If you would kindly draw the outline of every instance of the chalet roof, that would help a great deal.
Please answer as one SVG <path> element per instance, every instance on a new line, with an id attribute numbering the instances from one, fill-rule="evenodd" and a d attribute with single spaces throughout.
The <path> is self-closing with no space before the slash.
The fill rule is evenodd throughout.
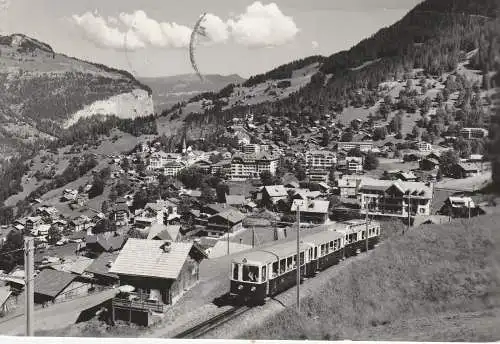
<path id="1" fill-rule="evenodd" d="M 79 257 L 75 260 L 66 261 L 63 263 L 55 264 L 50 266 L 53 270 L 63 271 L 80 275 L 85 271 L 87 267 L 91 265 L 93 261 L 94 260 L 86 257 Z"/>
<path id="2" fill-rule="evenodd" d="M 159 223 L 155 223 L 150 229 L 147 238 L 149 240 L 153 240 L 154 238 L 158 238 L 161 240 L 166 240 L 175 241 L 177 238 L 179 234 L 181 226 L 179 225 L 167 225 L 169 226 Z"/>
<path id="3" fill-rule="evenodd" d="M 94 260 L 85 270 L 86 272 L 94 274 L 113 278 L 118 279 L 118 275 L 109 272 L 111 265 L 109 267 L 110 261 L 112 265 L 118 256 L 118 253 L 103 252 L 99 257 Z"/>
<path id="4" fill-rule="evenodd" d="M 458 163 L 457 165 L 465 171 L 475 171 L 479 170 L 479 168 L 477 164 L 473 163 Z"/>
<path id="5" fill-rule="evenodd" d="M 97 244 L 101 246 L 105 251 L 112 251 L 120 249 L 123 245 L 125 238 L 123 235 L 116 235 L 116 236 L 111 233 L 103 233 L 96 235 L 88 235 L 85 240 L 87 244 Z"/>
<path id="6" fill-rule="evenodd" d="M 118 256 L 109 272 L 118 274 L 169 279 L 177 279 L 178 276 L 193 246 L 193 243 L 186 243 L 170 242 L 170 252 L 165 252 L 162 247 L 169 241 L 159 240 L 152 240 L 134 239 L 130 238 L 127 242 Z"/>
<path id="7" fill-rule="evenodd" d="M 235 224 L 241 222 L 245 218 L 244 214 L 237 210 L 232 208 L 233 209 L 228 209 L 222 212 L 212 215 L 209 219 L 217 217 L 220 217 L 227 221 L 228 221 L 233 224 Z"/>
<path id="8" fill-rule="evenodd" d="M 226 204 L 231 205 L 241 205 L 245 204 L 245 196 L 241 195 L 227 195 L 225 196 Z"/>
<path id="9" fill-rule="evenodd" d="M 264 188 L 270 197 L 281 197 L 286 196 L 288 195 L 287 190 L 283 185 L 272 185 L 270 186 L 264 186 Z"/>
<path id="10" fill-rule="evenodd" d="M 297 211 L 297 206 L 301 212 L 318 213 L 328 213 L 329 203 L 329 201 L 318 200 L 314 200 L 306 201 L 298 199 L 295 199 L 292 204 L 291 206 L 291 210 L 292 212 Z"/>
<path id="11" fill-rule="evenodd" d="M 67 272 L 49 269 L 44 269 L 37 275 L 34 281 L 34 293 L 44 295 L 54 298 L 58 296 L 67 286 L 77 278 L 77 276 L 73 274 Z"/>

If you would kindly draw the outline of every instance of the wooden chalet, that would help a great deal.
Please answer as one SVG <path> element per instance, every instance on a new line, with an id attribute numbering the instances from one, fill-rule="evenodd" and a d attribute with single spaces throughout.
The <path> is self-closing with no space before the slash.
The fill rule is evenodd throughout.
<path id="1" fill-rule="evenodd" d="M 198 245 L 191 243 L 182 243 L 158 240 L 129 239 L 112 266 L 109 272 L 119 276 L 121 286 L 130 286 L 133 291 L 120 294 L 112 301 L 113 320 L 124 320 L 148 326 L 153 321 L 155 313 L 162 313 L 167 305 L 174 304 L 184 292 L 193 286 L 199 280 L 199 263 L 207 257 L 203 250 Z"/>

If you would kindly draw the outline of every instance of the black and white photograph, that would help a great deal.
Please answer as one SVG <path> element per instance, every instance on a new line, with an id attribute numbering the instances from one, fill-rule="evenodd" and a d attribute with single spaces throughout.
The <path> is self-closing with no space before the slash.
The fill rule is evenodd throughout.
<path id="1" fill-rule="evenodd" d="M 102 340 L 190 340 L 301 341 L 500 342 L 500 0 L 0 0 L 0 342 L 15 342 L 30 336 L 40 344 L 58 337 L 58 343 L 87 338 L 98 344 Z"/>

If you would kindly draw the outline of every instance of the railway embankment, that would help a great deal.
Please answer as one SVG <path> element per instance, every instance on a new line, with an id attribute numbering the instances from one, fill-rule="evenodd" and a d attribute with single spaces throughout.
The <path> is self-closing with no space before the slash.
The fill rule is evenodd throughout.
<path id="1" fill-rule="evenodd" d="M 241 331 L 232 330 L 227 338 L 262 339 L 312 339 L 395 340 L 406 338 L 421 341 L 446 341 L 450 340 L 467 341 L 491 341 L 500 339 L 498 320 L 500 313 L 500 215 L 488 215 L 466 220 L 455 220 L 448 224 L 436 225 L 426 225 L 412 229 L 404 234 L 397 232 L 363 259 L 352 260 L 345 268 L 338 267 L 338 273 L 329 276 L 328 280 L 301 300 L 301 313 L 297 314 L 294 307 L 284 307 L 263 321 L 256 321 L 251 328 L 241 327 Z M 223 338 L 220 331 L 216 336 Z"/>

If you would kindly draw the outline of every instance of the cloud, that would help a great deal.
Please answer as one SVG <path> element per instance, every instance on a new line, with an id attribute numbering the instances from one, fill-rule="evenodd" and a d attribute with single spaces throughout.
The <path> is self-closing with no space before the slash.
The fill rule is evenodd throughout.
<path id="1" fill-rule="evenodd" d="M 150 18 L 143 10 L 138 10 L 132 13 L 121 13 L 116 17 L 102 17 L 96 12 L 87 12 L 81 15 L 72 15 L 72 21 L 80 30 L 85 38 L 99 47 L 118 50 L 136 50 L 148 47 L 165 48 L 185 48 L 189 45 L 192 28 L 172 22 L 160 22 Z M 208 13 L 202 22 L 206 35 L 199 43 L 208 45 L 219 44 L 231 41 L 242 45 L 256 47 L 267 47 L 281 45 L 287 43 L 293 39 L 299 31 L 292 18 L 284 15 L 275 3 L 264 5 L 258 1 L 247 7 L 244 13 L 226 21 L 213 14 Z"/>
<path id="2" fill-rule="evenodd" d="M 101 48 L 109 48 L 118 50 L 122 50 L 126 49 L 135 50 L 146 47 L 145 45 L 137 36 L 134 32 L 121 32 L 118 28 L 109 26 L 109 18 L 108 21 L 96 13 L 87 12 L 80 16 L 74 14 L 72 18 L 75 24 L 82 29 L 85 38 Z"/>
<path id="3" fill-rule="evenodd" d="M 282 45 L 292 40 L 299 31 L 292 17 L 285 16 L 274 2 L 264 6 L 261 2 L 257 1 L 248 6 L 245 13 L 237 17 L 237 20 L 228 19 L 228 25 L 230 29 L 232 37 L 236 43 L 248 46 L 273 46 Z"/>
<path id="4" fill-rule="evenodd" d="M 319 47 L 319 43 L 317 41 L 313 41 L 311 42 L 312 48 L 313 50 L 317 50 Z"/>

